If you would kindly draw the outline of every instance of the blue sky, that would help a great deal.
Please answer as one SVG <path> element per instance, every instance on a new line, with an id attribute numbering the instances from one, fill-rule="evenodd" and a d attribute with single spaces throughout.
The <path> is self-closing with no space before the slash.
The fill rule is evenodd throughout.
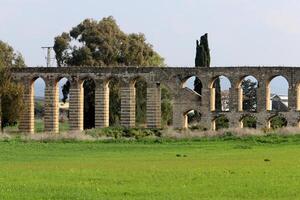
<path id="1" fill-rule="evenodd" d="M 128 32 L 141 32 L 145 34 L 147 39 L 164 58 L 169 66 L 194 66 L 195 42 L 203 33 L 208 32 L 213 66 L 273 65 L 300 66 L 300 2 L 296 0 L 187 0 L 153 0 L 149 1 L 135 0 L 88 0 L 82 1 L 60 0 L 0 0 L 0 39 L 7 42 L 24 55 L 27 65 L 32 66 L 45 65 L 45 54 L 40 46 L 53 45 L 53 38 L 63 32 L 69 30 L 86 18 L 100 19 L 110 15 L 114 16 L 123 31 Z M 280 82 L 277 86 L 278 93 L 283 93 L 280 89 Z"/>

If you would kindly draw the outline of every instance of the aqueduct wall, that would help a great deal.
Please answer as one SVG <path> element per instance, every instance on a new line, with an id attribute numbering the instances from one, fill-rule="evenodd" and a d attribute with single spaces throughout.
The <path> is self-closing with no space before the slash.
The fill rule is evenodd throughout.
<path id="1" fill-rule="evenodd" d="M 168 67 L 163 68 L 155 67 L 111 67 L 106 68 L 94 67 L 79 67 L 45 68 L 29 67 L 12 69 L 13 78 L 23 85 L 25 90 L 23 99 L 25 104 L 25 108 L 21 116 L 19 129 L 23 132 L 30 133 L 34 133 L 34 94 L 33 83 L 36 78 L 43 78 L 46 84 L 45 93 L 45 131 L 50 132 L 58 132 L 59 128 L 59 111 L 58 104 L 59 100 L 58 81 L 62 78 L 67 78 L 71 84 L 69 101 L 70 105 L 69 110 L 70 126 L 71 130 L 83 130 L 83 81 L 87 79 L 93 79 L 96 85 L 95 94 L 95 126 L 98 128 L 109 126 L 109 92 L 108 83 L 113 78 L 120 80 L 121 106 L 121 125 L 128 127 L 135 127 L 135 79 L 142 78 L 147 82 L 147 127 L 152 128 L 159 128 L 161 123 L 161 85 L 166 86 L 171 93 L 173 105 L 173 126 L 177 128 L 185 128 L 187 125 L 187 120 L 186 113 L 191 110 L 196 110 L 201 112 L 201 122 L 209 129 L 215 129 L 214 120 L 221 115 L 225 115 L 229 120 L 230 127 L 240 127 L 242 118 L 249 115 L 255 117 L 257 121 L 257 128 L 268 127 L 270 119 L 274 116 L 280 114 L 285 117 L 289 126 L 298 126 L 300 117 L 300 92 L 299 88 L 300 78 L 300 68 L 292 67 L 224 67 L 196 68 L 182 67 L 178 68 Z M 281 76 L 285 77 L 289 84 L 288 93 L 288 111 L 280 113 L 269 111 L 269 99 L 270 91 L 269 84 L 270 80 L 277 76 Z M 230 111 L 226 112 L 219 112 L 214 110 L 214 94 L 213 81 L 220 76 L 225 76 L 231 81 L 230 96 Z M 250 75 L 256 78 L 258 82 L 257 95 L 257 108 L 256 112 L 243 111 L 242 102 L 241 80 Z M 203 87 L 201 96 L 193 91 L 183 87 L 184 82 L 192 76 L 196 76 L 201 80 Z"/>

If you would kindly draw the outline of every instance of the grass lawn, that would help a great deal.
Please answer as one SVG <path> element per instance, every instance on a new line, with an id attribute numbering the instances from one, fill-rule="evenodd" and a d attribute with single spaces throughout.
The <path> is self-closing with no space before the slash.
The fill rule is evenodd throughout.
<path id="1" fill-rule="evenodd" d="M 237 141 L 209 141 L 187 142 L 155 143 L 150 144 L 133 143 L 69 142 L 70 143 L 54 142 L 47 143 L 14 141 L 0 142 L 0 199 L 173 199 L 300 199 L 300 145 L 299 141 L 276 144 L 265 144 L 239 140 Z"/>

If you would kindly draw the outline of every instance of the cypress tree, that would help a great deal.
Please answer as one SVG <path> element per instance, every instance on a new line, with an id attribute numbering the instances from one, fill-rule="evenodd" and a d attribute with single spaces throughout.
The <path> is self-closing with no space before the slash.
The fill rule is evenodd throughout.
<path id="1" fill-rule="evenodd" d="M 208 41 L 208 34 L 206 33 L 200 37 L 200 41 L 198 40 L 196 40 L 196 50 L 195 63 L 195 67 L 210 67 L 210 53 Z M 217 111 L 221 111 L 221 95 L 220 80 L 221 79 L 217 78 L 214 83 L 214 86 L 216 90 L 216 96 L 215 101 L 216 109 Z M 196 77 L 195 81 L 194 82 L 194 90 L 201 95 L 202 93 L 202 84 L 199 78 Z"/>

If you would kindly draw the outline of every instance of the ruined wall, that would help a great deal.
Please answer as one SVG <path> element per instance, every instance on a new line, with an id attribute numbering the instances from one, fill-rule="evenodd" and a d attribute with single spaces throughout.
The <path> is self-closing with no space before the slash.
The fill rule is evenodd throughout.
<path id="1" fill-rule="evenodd" d="M 244 116 L 251 115 L 257 119 L 257 127 L 260 128 L 268 126 L 269 119 L 276 115 L 280 114 L 285 117 L 289 126 L 298 126 L 299 122 L 300 98 L 299 86 L 300 78 L 300 68 L 294 67 L 226 67 L 194 68 L 184 67 L 180 68 L 138 67 L 113 67 L 109 68 L 87 67 L 65 67 L 61 68 L 27 68 L 13 69 L 13 75 L 15 80 L 21 82 L 25 87 L 24 99 L 25 107 L 25 112 L 21 115 L 20 131 L 34 133 L 33 104 L 33 90 L 32 83 L 37 77 L 42 77 L 46 83 L 45 126 L 45 130 L 51 132 L 58 132 L 58 96 L 57 83 L 62 78 L 66 78 L 71 82 L 70 97 L 70 122 L 71 130 L 83 130 L 83 91 L 82 84 L 84 80 L 90 78 L 94 80 L 96 84 L 95 99 L 95 123 L 97 128 L 108 127 L 109 113 L 109 101 L 108 82 L 111 78 L 115 78 L 121 81 L 121 124 L 126 127 L 135 127 L 135 93 L 134 80 L 141 76 L 147 83 L 147 126 L 150 128 L 159 128 L 161 119 L 160 102 L 160 86 L 164 85 L 170 90 L 173 100 L 173 126 L 177 128 L 185 128 L 187 125 L 186 120 L 186 113 L 191 110 L 198 110 L 201 114 L 201 119 L 203 123 L 208 129 L 213 128 L 212 123 L 218 116 L 225 115 L 229 120 L 231 127 L 239 127 Z M 269 102 L 269 83 L 272 78 L 280 75 L 286 78 L 289 84 L 288 94 L 289 96 L 289 110 L 286 112 L 278 113 L 267 110 Z M 218 77 L 224 75 L 231 81 L 230 96 L 230 111 L 226 112 L 220 112 L 214 111 L 214 107 L 212 82 Z M 241 81 L 248 76 L 252 76 L 256 78 L 258 82 L 258 87 L 257 91 L 258 103 L 256 112 L 248 112 L 242 110 L 241 90 L 240 85 Z M 196 76 L 201 80 L 203 87 L 201 96 L 183 87 L 183 83 L 192 76 Z"/>

